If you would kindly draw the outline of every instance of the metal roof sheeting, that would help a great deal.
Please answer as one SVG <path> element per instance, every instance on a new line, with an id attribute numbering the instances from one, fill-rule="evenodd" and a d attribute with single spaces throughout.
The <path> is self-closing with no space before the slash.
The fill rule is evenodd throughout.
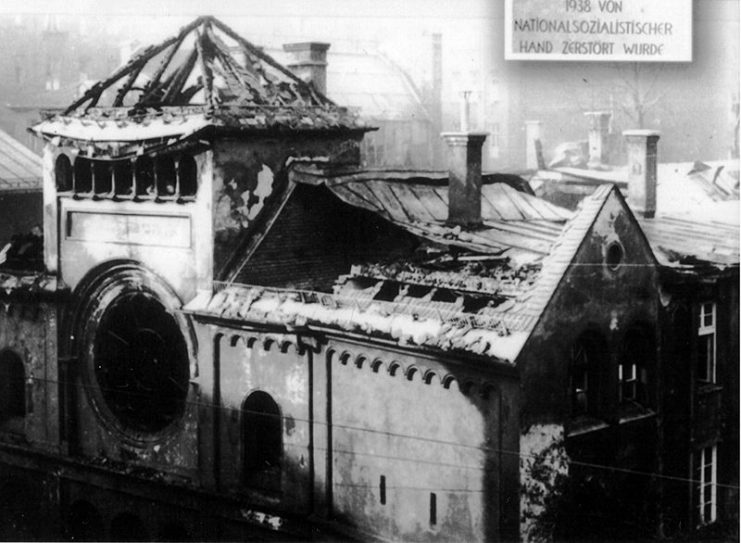
<path id="1" fill-rule="evenodd" d="M 303 171 L 299 167 L 291 179 L 312 184 L 324 184 L 345 203 L 374 212 L 419 236 L 444 245 L 453 245 L 477 252 L 514 254 L 529 253 L 536 257 L 548 254 L 551 246 L 559 236 L 565 222 L 573 213 L 513 187 L 506 182 L 490 182 L 482 185 L 482 228 L 467 230 L 447 224 L 448 204 L 447 173 L 404 171 L 371 171 L 334 175 Z M 497 176 L 483 176 L 486 180 Z"/>
<path id="2" fill-rule="evenodd" d="M 660 264 L 676 267 L 684 265 L 689 266 L 702 262 L 722 267 L 739 266 L 739 231 L 737 226 L 715 223 L 697 221 L 679 217 L 659 216 L 653 219 L 637 218 Z"/>
<path id="3" fill-rule="evenodd" d="M 0 191 L 27 190 L 40 190 L 42 186 L 42 163 L 41 158 L 5 132 L 0 129 Z"/>

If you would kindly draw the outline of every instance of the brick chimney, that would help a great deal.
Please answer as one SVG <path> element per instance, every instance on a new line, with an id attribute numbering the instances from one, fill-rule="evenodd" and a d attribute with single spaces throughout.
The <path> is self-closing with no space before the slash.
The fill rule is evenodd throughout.
<path id="1" fill-rule="evenodd" d="M 465 227 L 476 227 L 482 223 L 481 210 L 482 147 L 487 135 L 485 132 L 468 132 L 469 120 L 468 94 L 464 92 L 464 99 L 461 110 L 461 132 L 454 132 L 442 133 L 441 136 L 449 146 L 448 159 L 449 182 L 448 223 Z"/>
<path id="2" fill-rule="evenodd" d="M 299 77 L 306 82 L 311 82 L 316 90 L 324 96 L 327 92 L 327 51 L 330 47 L 330 43 L 312 42 L 302 42 L 298 43 L 283 44 L 284 51 L 291 53 L 294 59 L 286 66 L 290 69 Z"/>
<path id="3" fill-rule="evenodd" d="M 657 145 L 660 135 L 658 131 L 640 129 L 638 130 L 628 130 L 623 132 L 627 147 L 629 172 L 628 177 L 628 202 L 634 212 L 648 218 L 653 218 L 656 210 L 657 174 Z"/>
<path id="4" fill-rule="evenodd" d="M 609 162 L 608 150 L 608 135 L 611 113 L 603 111 L 596 111 L 592 112 L 586 112 L 583 114 L 587 117 L 589 124 L 588 140 L 589 148 L 589 157 L 587 165 L 590 168 L 597 168 Z"/>

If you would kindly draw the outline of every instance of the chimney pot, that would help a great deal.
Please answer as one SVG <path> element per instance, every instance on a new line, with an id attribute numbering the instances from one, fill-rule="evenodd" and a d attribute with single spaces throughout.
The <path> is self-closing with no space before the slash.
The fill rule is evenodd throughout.
<path id="1" fill-rule="evenodd" d="M 297 43 L 289 43 L 283 45 L 284 51 L 291 53 L 294 60 L 287 65 L 296 75 L 305 81 L 312 83 L 315 89 L 322 95 L 326 95 L 327 91 L 327 51 L 330 47 L 330 43 L 314 42 L 301 42 Z"/>
<path id="2" fill-rule="evenodd" d="M 481 190 L 482 146 L 488 134 L 483 132 L 456 132 L 454 133 L 442 133 L 441 137 L 445 140 L 449 148 L 448 159 L 449 172 L 448 223 L 465 227 L 475 227 L 480 225 L 482 221 L 481 212 Z"/>
<path id="3" fill-rule="evenodd" d="M 657 143 L 660 137 L 660 132 L 651 130 L 628 130 L 623 132 L 627 147 L 629 172 L 628 177 L 628 202 L 633 210 L 647 218 L 653 218 L 656 211 L 657 173 Z"/>
<path id="4" fill-rule="evenodd" d="M 589 159 L 587 165 L 590 168 L 597 168 L 609 162 L 608 151 L 608 144 L 607 140 L 611 116 L 611 112 L 602 111 L 584 112 L 588 120 L 589 124 L 588 140 L 589 148 Z"/>
<path id="5" fill-rule="evenodd" d="M 541 136 L 542 122 L 538 120 L 526 120 L 525 123 L 526 149 L 526 169 L 533 170 L 543 169 L 544 163 L 543 165 L 539 159 L 538 146 L 536 142 L 541 141 Z"/>

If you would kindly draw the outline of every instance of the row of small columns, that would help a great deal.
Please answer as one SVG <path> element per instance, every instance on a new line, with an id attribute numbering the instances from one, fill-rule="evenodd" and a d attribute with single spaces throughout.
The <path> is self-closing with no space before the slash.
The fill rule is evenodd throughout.
<path id="1" fill-rule="evenodd" d="M 189 155 L 183 155 L 173 159 L 168 156 L 161 156 L 154 159 L 147 156 L 115 161 L 94 160 L 78 157 L 72 162 L 66 154 L 61 154 L 56 158 L 55 167 L 56 186 L 59 194 L 69 194 L 81 198 L 91 198 L 133 200 L 194 200 L 197 189 L 197 166 L 193 157 Z"/>

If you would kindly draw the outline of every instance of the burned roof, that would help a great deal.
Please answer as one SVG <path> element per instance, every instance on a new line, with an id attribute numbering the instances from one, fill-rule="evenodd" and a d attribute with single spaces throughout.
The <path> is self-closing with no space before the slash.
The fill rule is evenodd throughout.
<path id="1" fill-rule="evenodd" d="M 498 255 L 489 248 L 478 249 L 475 244 L 460 240 L 456 254 L 430 250 L 428 259 L 404 260 L 391 263 L 354 265 L 349 274 L 338 277 L 332 293 L 325 293 L 258 287 L 227 283 L 221 284 L 214 295 L 195 298 L 185 310 L 199 318 L 260 323 L 295 330 L 299 329 L 359 333 L 407 345 L 442 351 L 474 354 L 507 363 L 514 363 L 573 259 L 579 247 L 614 188 L 606 185 L 586 199 L 584 204 L 565 225 L 559 208 L 547 208 L 556 226 L 545 257 L 532 262 L 522 262 L 512 258 L 508 251 Z M 392 190 L 398 207 L 407 210 L 406 222 L 418 215 L 431 212 L 419 203 L 405 206 L 414 191 L 398 194 Z M 374 211 L 394 222 L 393 212 L 377 203 Z M 534 207 L 525 214 L 535 213 Z M 516 194 L 527 195 L 513 189 Z"/>
<path id="2" fill-rule="evenodd" d="M 198 18 L 172 37 L 159 44 L 145 48 L 109 77 L 96 83 L 62 112 L 50 112 L 45 120 L 34 128 L 36 132 L 51 137 L 91 140 L 124 140 L 172 137 L 194 128 L 198 130 L 207 126 L 243 131 L 273 129 L 312 130 L 360 129 L 356 116 L 337 105 L 254 45 L 217 19 L 206 16 Z M 184 127 L 188 119 L 195 116 L 203 118 Z M 150 122 L 156 125 L 149 130 Z"/>
<path id="3" fill-rule="evenodd" d="M 42 167 L 41 158 L 27 148 L 4 131 L 0 130 L 0 192 L 13 192 L 33 190 L 40 190 L 42 186 L 41 177 Z"/>

